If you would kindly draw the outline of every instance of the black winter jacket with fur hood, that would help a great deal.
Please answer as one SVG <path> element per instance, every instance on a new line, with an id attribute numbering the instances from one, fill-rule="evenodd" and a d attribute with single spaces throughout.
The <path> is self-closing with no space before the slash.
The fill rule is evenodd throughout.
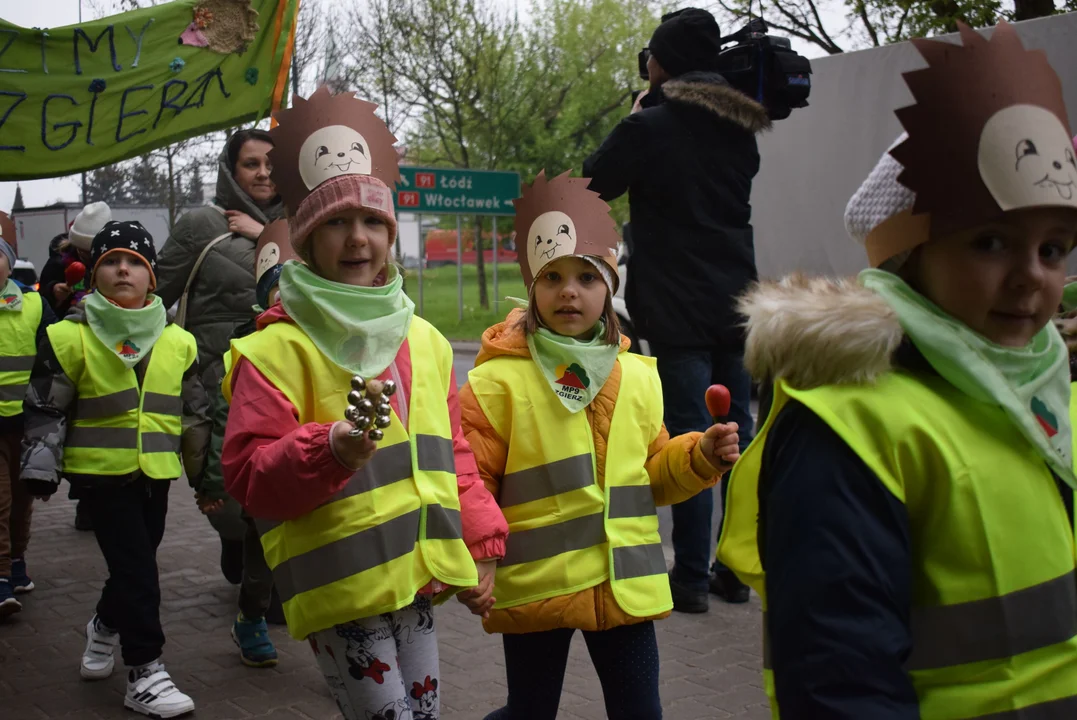
<path id="1" fill-rule="evenodd" d="M 583 175 L 592 178 L 590 187 L 609 201 L 629 191 L 633 249 L 629 264 L 626 300 L 637 333 L 650 341 L 679 347 L 739 349 L 743 343 L 735 300 L 756 278 L 750 199 L 752 181 L 761 165 L 755 135 L 771 125 L 764 107 L 728 85 L 720 75 L 693 71 L 670 81 L 643 99 L 643 110 L 624 119 L 583 166 Z"/>

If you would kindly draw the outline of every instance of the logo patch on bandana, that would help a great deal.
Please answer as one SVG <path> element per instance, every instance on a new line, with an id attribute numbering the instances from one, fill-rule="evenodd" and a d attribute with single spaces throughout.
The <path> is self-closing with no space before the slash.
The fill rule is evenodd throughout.
<path id="1" fill-rule="evenodd" d="M 19 296 L 14 294 L 7 294 L 0 297 L 0 302 L 4 305 L 11 305 L 19 303 Z"/>
<path id="2" fill-rule="evenodd" d="M 1034 397 L 1031 403 L 1031 408 L 1037 420 L 1042 428 L 1049 438 L 1053 437 L 1058 434 L 1058 422 L 1056 418 L 1039 398 Z"/>
<path id="3" fill-rule="evenodd" d="M 140 352 L 140 348 L 129 338 L 128 339 L 116 345 L 116 350 L 117 354 L 125 358 L 130 359 L 137 357 Z"/>
<path id="4" fill-rule="evenodd" d="M 581 400 L 584 390 L 590 386 L 590 381 L 584 369 L 577 362 L 570 365 L 557 366 L 556 373 L 560 378 L 555 382 L 561 387 L 556 391 L 561 397 L 572 400 Z"/>

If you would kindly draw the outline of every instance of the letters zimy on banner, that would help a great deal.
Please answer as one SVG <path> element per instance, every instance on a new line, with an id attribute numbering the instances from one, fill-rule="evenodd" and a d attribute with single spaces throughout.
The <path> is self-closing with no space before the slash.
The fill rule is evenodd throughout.
<path id="1" fill-rule="evenodd" d="M 0 181 L 55 177 L 89 170 L 139 155 L 186 138 L 259 119 L 282 105 L 293 47 L 298 0 L 177 0 L 163 4 L 62 28 L 22 28 L 0 19 Z"/>

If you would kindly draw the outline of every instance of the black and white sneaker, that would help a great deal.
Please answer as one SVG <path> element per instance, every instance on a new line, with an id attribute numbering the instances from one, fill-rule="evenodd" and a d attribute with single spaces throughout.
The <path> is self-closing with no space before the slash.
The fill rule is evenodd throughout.
<path id="1" fill-rule="evenodd" d="M 154 662 L 147 666 L 129 670 L 127 688 L 124 704 L 126 708 L 153 718 L 165 719 L 178 717 L 194 711 L 195 707 L 193 700 L 178 690 L 161 662 Z"/>
<path id="2" fill-rule="evenodd" d="M 83 678 L 89 680 L 98 680 L 110 677 L 113 672 L 115 663 L 114 654 L 119 641 L 118 633 L 110 630 L 100 623 L 96 614 L 86 626 L 86 644 L 81 662 L 80 673 Z"/>

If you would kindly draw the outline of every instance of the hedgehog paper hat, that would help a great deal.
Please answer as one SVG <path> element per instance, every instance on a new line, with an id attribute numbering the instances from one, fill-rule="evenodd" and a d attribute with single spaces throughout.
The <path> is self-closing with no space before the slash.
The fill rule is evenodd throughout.
<path id="1" fill-rule="evenodd" d="M 615 281 L 617 276 L 616 249 L 620 239 L 609 207 L 596 192 L 588 189 L 589 180 L 585 178 L 571 178 L 568 171 L 548 181 L 544 170 L 539 172 L 533 184 L 524 187 L 520 198 L 514 201 L 516 213 L 514 226 L 518 256 L 525 284 L 530 287 L 534 279 L 546 265 L 560 257 L 571 256 L 591 256 L 600 258 L 612 268 Z"/>
<path id="2" fill-rule="evenodd" d="M 931 40 L 912 41 L 929 66 L 903 75 L 916 103 L 895 112 L 906 133 L 889 150 L 851 200 L 846 211 L 846 224 L 851 236 L 865 244 L 872 265 L 878 267 L 891 258 L 899 258 L 929 238 L 945 236 L 994 219 L 1006 211 L 1048 207 L 1077 208 L 1077 170 L 1060 80 L 1041 50 L 1025 50 L 1013 26 L 1000 21 L 989 40 L 963 23 L 958 23 L 963 45 Z"/>
<path id="3" fill-rule="evenodd" d="M 295 215 L 300 205 L 316 188 L 327 180 L 347 175 L 364 175 L 376 178 L 391 190 L 400 179 L 397 153 L 394 148 L 396 139 L 382 120 L 375 115 L 376 104 L 359 99 L 350 92 L 333 95 L 327 86 L 322 85 L 307 100 L 295 95 L 292 108 L 279 111 L 273 115 L 279 124 L 270 131 L 274 146 L 269 155 L 273 167 L 272 178 L 290 214 Z"/>
<path id="4" fill-rule="evenodd" d="M 16 228 L 15 224 L 7 213 L 0 211 L 0 237 L 9 245 L 13 252 L 17 254 L 18 250 Z"/>

